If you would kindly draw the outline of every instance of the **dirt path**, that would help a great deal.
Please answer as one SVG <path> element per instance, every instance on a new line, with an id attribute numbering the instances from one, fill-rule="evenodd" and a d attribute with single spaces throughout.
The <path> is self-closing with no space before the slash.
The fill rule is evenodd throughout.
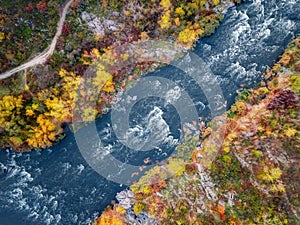
<path id="1" fill-rule="evenodd" d="M 65 5 L 61 13 L 56 33 L 51 43 L 46 49 L 31 60 L 13 69 L 8 71 L 1 74 L 0 75 L 0 80 L 6 79 L 7 78 L 18 72 L 42 63 L 46 62 L 47 58 L 52 55 L 55 49 L 56 43 L 57 45 L 57 40 L 61 34 L 62 32 L 63 25 L 65 21 L 67 11 L 70 6 L 74 0 L 68 0 L 65 4 Z"/>

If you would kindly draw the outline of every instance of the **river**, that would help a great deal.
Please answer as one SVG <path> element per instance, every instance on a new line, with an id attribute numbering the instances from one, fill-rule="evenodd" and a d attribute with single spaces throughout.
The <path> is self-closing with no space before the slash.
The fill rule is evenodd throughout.
<path id="1" fill-rule="evenodd" d="M 67 225 L 75 225 L 91 224 L 92 220 L 114 199 L 115 193 L 127 187 L 107 180 L 94 171 L 84 160 L 76 144 L 74 135 L 67 130 L 67 137 L 54 146 L 42 152 L 22 153 L 17 153 L 7 150 L 0 151 L 0 168 L 7 168 L 7 173 L 0 175 L 0 225 L 9 225 L 13 224 L 26 225 L 48 225 L 52 224 Z M 277 61 L 289 42 L 300 33 L 300 0 L 252 0 L 229 10 L 220 26 L 212 36 L 205 38 L 198 42 L 194 52 L 202 58 L 210 67 L 223 91 L 223 94 L 229 105 L 233 103 L 236 91 L 242 86 L 255 87 L 262 79 L 262 72 Z M 106 144 L 112 146 L 119 158 L 128 157 L 138 161 L 149 156 L 153 161 L 165 158 L 164 151 L 150 151 L 138 156 L 123 147 L 114 140 L 114 135 L 110 133 L 110 113 L 97 120 L 96 124 L 101 137 L 107 137 Z M 176 113 L 172 113 L 175 109 L 171 107 L 164 110 L 163 118 L 158 115 L 158 119 L 165 123 L 175 139 L 179 138 Z M 153 97 L 147 107 L 143 108 L 143 101 L 131 116 L 138 118 L 143 118 L 157 112 L 156 103 L 158 108 L 162 108 L 163 103 Z M 171 66 L 160 68 L 151 75 L 175 80 L 184 86 L 188 81 L 180 80 L 182 72 Z M 201 115 L 209 119 L 209 114 L 207 110 L 207 102 L 201 92 L 191 88 L 189 92 L 194 102 L 198 102 L 202 108 Z M 136 119 L 137 123 L 142 120 Z"/>

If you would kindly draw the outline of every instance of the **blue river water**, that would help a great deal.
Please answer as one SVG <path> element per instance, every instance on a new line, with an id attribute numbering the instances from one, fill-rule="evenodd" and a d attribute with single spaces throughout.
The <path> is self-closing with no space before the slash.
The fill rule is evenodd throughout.
<path id="1" fill-rule="evenodd" d="M 77 225 L 90 224 L 94 219 L 114 198 L 117 192 L 123 190 L 126 186 L 109 181 L 97 173 L 86 163 L 77 147 L 74 135 L 67 129 L 67 136 L 61 142 L 50 148 L 41 152 L 17 153 L 7 150 L 0 151 L 0 168 L 7 168 L 7 173 L 0 173 L 0 225 L 9 225 L 13 224 L 24 225 L 48 225 L 52 224 L 67 225 Z M 212 36 L 205 38 L 198 42 L 194 52 L 204 60 L 210 67 L 223 91 L 228 106 L 233 103 L 236 91 L 243 87 L 254 87 L 263 79 L 262 72 L 277 61 L 289 42 L 298 35 L 300 35 L 300 0 L 252 0 L 230 9 L 227 13 L 221 25 Z M 136 117 L 133 127 L 140 123 L 141 119 L 150 115 L 155 117 L 160 122 L 167 125 L 166 129 L 170 131 L 174 140 L 179 138 L 178 116 L 172 107 L 164 108 L 164 103 L 157 99 L 153 98 L 137 105 L 135 110 L 130 117 Z M 99 134 L 117 157 L 125 161 L 132 160 L 138 165 L 140 161 L 148 157 L 153 161 L 162 159 L 171 153 L 158 150 L 148 151 L 138 156 L 122 146 L 115 140 L 110 128 L 110 113 L 100 118 L 96 123 Z M 197 108 L 201 116 L 210 117 L 206 99 L 198 88 L 193 88 L 178 69 L 168 66 L 157 70 L 150 75 L 164 77 L 175 81 L 186 88 L 196 105 L 202 106 Z M 162 108 L 163 116 L 155 109 Z"/>

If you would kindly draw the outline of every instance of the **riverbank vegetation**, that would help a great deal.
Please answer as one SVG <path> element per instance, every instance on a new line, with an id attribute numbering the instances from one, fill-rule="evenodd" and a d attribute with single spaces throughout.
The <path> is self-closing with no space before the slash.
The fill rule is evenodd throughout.
<path id="1" fill-rule="evenodd" d="M 299 168 L 300 144 L 300 66 L 300 36 L 290 44 L 278 62 L 265 75 L 265 79 L 258 88 L 240 91 L 235 103 L 226 114 L 214 118 L 202 131 L 202 140 L 198 136 L 187 136 L 181 145 L 177 147 L 178 154 L 168 160 L 166 164 L 155 167 L 147 172 L 140 180 L 133 184 L 130 188 L 134 195 L 130 200 L 131 206 L 124 209 L 122 201 L 108 208 L 102 215 L 117 219 L 120 224 L 140 224 L 141 219 L 139 215 L 143 215 L 143 221 L 154 221 L 158 224 L 273 224 L 281 225 L 288 224 L 299 224 L 300 208 L 299 194 L 300 190 L 299 181 L 300 172 Z M 95 221 L 95 225 L 102 225 L 102 216 Z M 182 155 L 190 157 L 183 159 Z"/>
<path id="2" fill-rule="evenodd" d="M 32 149 L 42 149 L 51 145 L 56 141 L 63 137 L 62 123 L 74 121 L 90 121 L 107 112 L 118 93 L 142 74 L 164 63 L 155 63 L 149 55 L 141 60 L 130 54 L 129 44 L 135 45 L 143 41 L 152 40 L 168 41 L 184 48 L 190 49 L 199 38 L 213 33 L 223 17 L 222 12 L 232 5 L 235 1 L 226 0 L 222 1 L 199 0 L 185 1 L 158 0 L 152 1 L 122 1 L 106 0 L 100 1 L 90 0 L 84 1 L 78 0 L 73 2 L 68 12 L 61 35 L 58 40 L 54 54 L 48 59 L 46 63 L 21 72 L 7 79 L 0 81 L 0 118 L 2 122 L 0 126 L 0 147 L 10 147 L 18 151 L 24 151 Z M 1 0 L 1 27 L 0 40 L 2 49 L 0 67 L 2 72 L 14 67 L 27 60 L 31 55 L 43 50 L 51 40 L 55 32 L 62 1 L 32 1 L 28 4 L 17 0 L 18 7 L 13 8 L 9 1 Z M 176 56 L 170 55 L 168 63 Z"/>

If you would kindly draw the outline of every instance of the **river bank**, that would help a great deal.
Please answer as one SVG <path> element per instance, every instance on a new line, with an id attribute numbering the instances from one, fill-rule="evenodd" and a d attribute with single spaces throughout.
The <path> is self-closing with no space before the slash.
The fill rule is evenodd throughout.
<path id="1" fill-rule="evenodd" d="M 289 46 L 276 64 L 264 75 L 267 82 L 262 82 L 260 87 L 255 89 L 246 89 L 239 93 L 235 103 L 226 114 L 215 118 L 209 123 L 209 127 L 203 128 L 202 133 L 203 138 L 199 140 L 198 136 L 186 138 L 182 145 L 178 146 L 176 155 L 168 159 L 167 163 L 162 166 L 157 166 L 150 170 L 127 190 L 121 192 L 117 195 L 118 203 L 109 208 L 95 221 L 94 225 L 107 224 L 228 224 L 296 224 L 299 219 L 299 209 L 300 203 L 297 197 L 300 191 L 298 186 L 300 142 L 300 104 L 299 100 L 300 94 L 300 38 L 296 38 Z M 220 120 L 227 120 L 222 125 L 218 125 Z M 173 174 L 170 179 L 167 174 Z"/>

